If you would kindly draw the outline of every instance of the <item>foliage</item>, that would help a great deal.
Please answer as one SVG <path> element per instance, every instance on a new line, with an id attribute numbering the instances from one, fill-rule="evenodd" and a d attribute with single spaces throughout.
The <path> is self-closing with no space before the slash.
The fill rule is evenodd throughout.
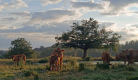
<path id="1" fill-rule="evenodd" d="M 77 60 L 75 59 L 70 59 L 68 63 L 72 66 L 75 67 L 77 64 Z"/>
<path id="2" fill-rule="evenodd" d="M 49 60 L 46 58 L 42 58 L 44 59 L 39 60 L 39 63 L 47 63 Z"/>
<path id="3" fill-rule="evenodd" d="M 128 71 L 137 71 L 137 69 L 135 67 L 129 66 L 126 68 Z"/>
<path id="4" fill-rule="evenodd" d="M 84 63 L 80 63 L 79 66 L 79 71 L 85 70 L 85 64 Z"/>
<path id="5" fill-rule="evenodd" d="M 131 77 L 127 77 L 127 80 L 138 80 L 138 76 L 129 76 Z"/>
<path id="6" fill-rule="evenodd" d="M 21 54 L 25 54 L 27 58 L 32 58 L 32 55 L 36 52 L 33 50 L 32 49 L 30 42 L 28 42 L 24 39 L 26 38 L 17 38 L 19 39 L 14 39 L 16 40 L 12 41 L 11 42 L 12 47 L 10 47 L 8 52 L 7 55 L 8 56 Z"/>
<path id="7" fill-rule="evenodd" d="M 104 70 L 107 69 L 109 69 L 109 64 L 107 63 L 99 64 L 101 63 L 97 62 L 96 67 L 96 68 Z"/>
<path id="8" fill-rule="evenodd" d="M 34 74 L 34 72 L 30 70 L 28 70 L 24 72 L 25 77 L 26 76 L 29 76 Z"/>
<path id="9" fill-rule="evenodd" d="M 34 80 L 38 80 L 39 79 L 39 75 L 38 74 L 34 74 Z"/>
<path id="10" fill-rule="evenodd" d="M 24 67 L 24 62 L 22 58 L 21 58 L 19 62 L 19 66 L 22 68 L 19 69 L 23 69 Z"/>
<path id="11" fill-rule="evenodd" d="M 86 53 L 89 48 L 100 49 L 109 49 L 111 46 L 112 50 L 117 51 L 118 47 L 119 39 L 122 37 L 116 33 L 114 33 L 112 34 L 113 31 L 108 31 L 104 28 L 100 29 L 97 21 L 92 18 L 91 17 L 88 21 L 86 20 L 81 20 L 82 24 L 80 25 L 77 23 L 73 23 L 73 26 L 70 26 L 72 30 L 67 32 L 63 32 L 62 36 L 60 37 L 55 37 L 56 41 L 58 42 L 52 46 L 56 46 L 61 45 L 61 46 L 66 48 L 68 47 L 79 48 L 83 50 L 84 52 L 83 58 L 87 57 L 86 56 Z"/>
<path id="12" fill-rule="evenodd" d="M 86 61 L 92 61 L 92 59 L 89 55 L 89 57 L 87 57 L 83 60 Z"/>
<path id="13" fill-rule="evenodd" d="M 47 63 L 44 65 L 31 65 L 33 64 L 24 65 L 25 69 L 24 67 L 21 71 L 20 68 L 20 66 L 15 67 L 15 66 L 7 63 L 11 62 L 11 59 L 0 59 L 0 69 L 1 73 L 0 74 L 0 80 L 137 80 L 138 68 L 137 70 L 138 65 L 137 64 L 132 66 L 125 65 L 125 66 L 118 64 L 112 64 L 111 66 L 115 65 L 114 66 L 114 69 L 105 69 L 107 70 L 101 69 L 97 69 L 95 72 L 94 68 L 96 65 L 88 63 L 85 61 L 87 63 L 83 63 L 81 64 L 85 64 L 85 69 L 80 72 L 79 69 L 80 66 L 78 66 L 74 68 L 69 68 L 72 67 L 67 65 L 69 64 L 63 64 L 62 69 L 57 72 L 52 71 L 54 72 L 49 71 L 49 64 Z M 130 67 L 135 69 L 136 70 L 132 70 L 134 69 L 126 70 Z M 28 59 L 31 61 L 33 61 L 33 59 Z M 4 61 L 6 62 L 3 62 Z M 29 76 L 26 76 L 27 75 Z"/>
<path id="14" fill-rule="evenodd" d="M 41 52 L 45 50 L 46 48 L 43 46 L 41 46 L 38 48 L 33 49 L 38 52 Z"/>
<path id="15" fill-rule="evenodd" d="M 4 51 L 0 50 L 0 58 L 2 58 L 2 56 L 8 51 Z"/>

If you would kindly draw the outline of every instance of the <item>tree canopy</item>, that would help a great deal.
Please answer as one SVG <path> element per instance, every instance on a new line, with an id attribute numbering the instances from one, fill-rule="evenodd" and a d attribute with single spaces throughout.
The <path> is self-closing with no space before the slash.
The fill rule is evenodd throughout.
<path id="1" fill-rule="evenodd" d="M 25 54 L 27 58 L 31 58 L 32 56 L 35 52 L 36 51 L 32 50 L 32 48 L 30 42 L 27 42 L 25 38 L 19 38 L 17 39 L 13 40 L 15 41 L 11 41 L 11 45 L 12 45 L 9 49 L 8 53 L 7 54 L 8 56 L 12 55 Z"/>
<path id="2" fill-rule="evenodd" d="M 114 32 L 110 30 L 108 31 L 103 27 L 104 28 L 99 28 L 98 22 L 92 18 L 88 19 L 90 20 L 82 20 L 81 22 L 81 26 L 78 22 L 73 23 L 73 26 L 70 26 L 71 28 L 72 29 L 67 31 L 69 32 L 63 32 L 62 36 L 60 38 L 59 36 L 55 37 L 55 38 L 57 42 L 57 43 L 54 44 L 53 47 L 56 46 L 60 45 L 65 48 L 71 47 L 75 48 L 79 48 L 85 51 L 84 52 L 83 58 L 87 57 L 86 56 L 86 53 L 89 48 L 98 49 L 107 49 L 111 48 L 115 51 L 117 51 L 118 47 L 117 49 L 117 45 L 119 42 L 119 40 L 121 37 L 122 36 L 116 33 L 112 33 Z"/>

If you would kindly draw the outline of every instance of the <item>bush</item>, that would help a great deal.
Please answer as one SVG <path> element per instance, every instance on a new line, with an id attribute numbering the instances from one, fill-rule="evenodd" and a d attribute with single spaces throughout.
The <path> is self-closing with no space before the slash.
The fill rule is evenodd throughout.
<path id="1" fill-rule="evenodd" d="M 19 65 L 21 68 L 19 69 L 23 69 L 24 67 L 24 61 L 25 60 L 21 59 L 20 58 Z"/>
<path id="2" fill-rule="evenodd" d="M 118 64 L 116 67 L 120 69 L 121 68 L 126 68 L 127 66 L 122 64 Z"/>
<path id="3" fill-rule="evenodd" d="M 24 74 L 26 77 L 34 74 L 34 72 L 30 70 L 26 71 L 25 70 Z"/>
<path id="4" fill-rule="evenodd" d="M 81 71 L 85 69 L 85 64 L 84 63 L 80 63 L 79 66 L 79 71 Z"/>
<path id="5" fill-rule="evenodd" d="M 27 60 L 26 63 L 27 64 L 31 65 L 30 64 L 32 65 L 34 63 L 30 60 Z"/>
<path id="6" fill-rule="evenodd" d="M 50 71 L 50 65 L 47 65 L 46 67 L 47 68 L 45 69 Z"/>
<path id="7" fill-rule="evenodd" d="M 109 69 L 109 64 L 107 63 L 99 64 L 101 63 L 97 62 L 96 67 L 96 68 L 103 69 L 101 70 Z"/>
<path id="8" fill-rule="evenodd" d="M 34 80 L 35 80 L 39 79 L 39 75 L 38 74 L 34 74 Z"/>
<path id="9" fill-rule="evenodd" d="M 93 59 L 91 57 L 87 57 L 83 60 L 86 61 L 91 61 Z"/>
<path id="10" fill-rule="evenodd" d="M 116 69 L 116 68 L 113 64 L 111 68 L 112 69 Z"/>
<path id="11" fill-rule="evenodd" d="M 137 69 L 131 66 L 128 66 L 126 69 L 129 71 L 137 71 Z"/>
<path id="12" fill-rule="evenodd" d="M 75 59 L 70 59 L 68 63 L 72 66 L 75 67 L 77 64 L 77 60 Z"/>
<path id="13" fill-rule="evenodd" d="M 127 80 L 138 80 L 138 76 L 131 76 L 126 79 Z"/>
<path id="14" fill-rule="evenodd" d="M 39 60 L 39 63 L 47 63 L 48 61 L 48 59 L 46 58 Z"/>

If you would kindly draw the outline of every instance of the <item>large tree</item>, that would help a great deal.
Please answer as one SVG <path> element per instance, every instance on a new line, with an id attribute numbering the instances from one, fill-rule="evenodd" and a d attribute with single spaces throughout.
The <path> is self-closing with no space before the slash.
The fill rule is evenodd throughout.
<path id="1" fill-rule="evenodd" d="M 28 57 L 26 58 L 31 58 L 32 56 L 35 52 L 36 51 L 32 50 L 32 48 L 30 42 L 26 41 L 26 39 L 24 38 L 17 38 L 19 39 L 15 39 L 14 41 L 11 41 L 11 45 L 12 45 L 9 49 L 8 54 L 9 56 L 12 55 L 24 54 Z"/>
<path id="2" fill-rule="evenodd" d="M 104 28 L 99 28 L 98 22 L 92 18 L 88 19 L 90 20 L 83 20 L 82 19 L 81 24 L 80 26 L 78 22 L 77 23 L 73 23 L 73 26 L 70 26 L 71 28 L 72 29 L 67 31 L 69 32 L 63 32 L 62 36 L 60 37 L 55 37 L 55 38 L 57 42 L 57 43 L 52 46 L 56 46 L 60 45 L 65 48 L 70 47 L 75 48 L 79 48 L 85 51 L 84 52 L 83 58 L 87 57 L 86 56 L 87 51 L 89 48 L 98 49 L 107 49 L 111 48 L 115 51 L 117 51 L 118 47 L 117 49 L 117 46 L 119 42 L 120 37 L 121 39 L 121 35 L 116 34 L 118 33 L 112 33 L 114 32 L 110 30 L 108 31 L 103 27 Z"/>

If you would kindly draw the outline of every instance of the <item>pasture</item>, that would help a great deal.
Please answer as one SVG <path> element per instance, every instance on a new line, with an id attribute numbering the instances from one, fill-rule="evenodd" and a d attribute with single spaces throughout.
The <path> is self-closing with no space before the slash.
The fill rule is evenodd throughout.
<path id="1" fill-rule="evenodd" d="M 100 60 L 98 64 L 97 62 L 92 60 L 96 59 L 97 61 L 100 58 L 94 58 L 89 61 L 85 60 L 83 60 L 79 57 L 70 57 L 66 56 L 64 59 L 64 63 L 62 67 L 62 69 L 57 72 L 53 72 L 49 71 L 49 63 L 41 64 L 34 64 L 37 63 L 42 59 L 27 59 L 26 65 L 23 65 L 20 61 L 17 66 L 15 65 L 13 65 L 13 63 L 11 59 L 0 59 L 0 80 L 138 80 L 138 64 L 130 66 L 121 64 L 119 62 L 113 63 L 111 60 L 112 65 L 108 66 L 107 64 L 102 64 L 102 63 Z M 92 64 L 95 63 L 96 63 L 96 64 Z"/>

